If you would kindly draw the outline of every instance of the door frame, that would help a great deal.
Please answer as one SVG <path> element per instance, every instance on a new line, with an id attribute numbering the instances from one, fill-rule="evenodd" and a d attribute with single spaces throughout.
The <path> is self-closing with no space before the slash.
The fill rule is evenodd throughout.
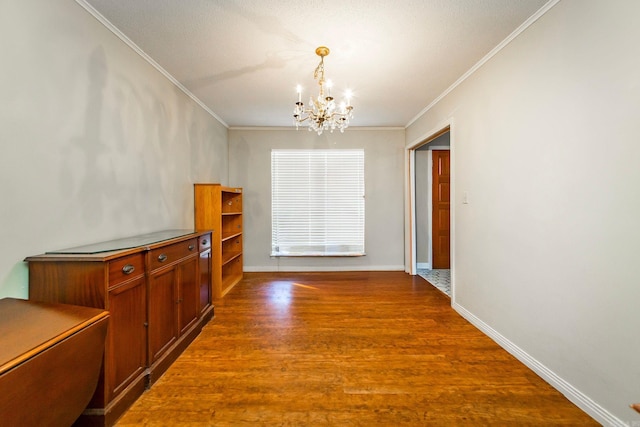
<path id="1" fill-rule="evenodd" d="M 454 119 L 451 117 L 426 133 L 407 144 L 405 148 L 405 156 L 407 163 L 407 173 L 405 185 L 405 209 L 405 236 L 406 240 L 405 249 L 405 271 L 413 276 L 417 274 L 416 220 L 415 203 L 416 199 L 415 170 L 415 150 L 447 132 L 450 134 L 450 170 L 451 174 L 450 193 L 451 202 L 450 207 L 450 235 L 451 279 L 451 300 L 453 305 L 455 298 L 455 146 Z"/>

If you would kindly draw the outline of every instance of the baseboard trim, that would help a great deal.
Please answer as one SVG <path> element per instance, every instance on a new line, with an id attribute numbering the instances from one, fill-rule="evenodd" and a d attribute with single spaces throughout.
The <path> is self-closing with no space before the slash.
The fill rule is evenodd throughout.
<path id="1" fill-rule="evenodd" d="M 472 313 L 459 304 L 455 302 L 451 305 L 459 314 L 484 333 L 491 338 L 503 348 L 536 373 L 566 397 L 573 403 L 601 424 L 618 427 L 625 427 L 629 425 L 621 420 L 599 405 L 579 390 L 563 379 L 550 369 L 527 353 L 495 330 Z"/>
<path id="2" fill-rule="evenodd" d="M 321 272 L 352 271 L 405 271 L 404 265 L 386 265 L 364 266 L 323 266 L 319 267 L 305 266 L 245 266 L 243 268 L 243 272 Z"/>
<path id="3" fill-rule="evenodd" d="M 417 263 L 416 266 L 417 269 L 431 269 L 431 263 Z"/>

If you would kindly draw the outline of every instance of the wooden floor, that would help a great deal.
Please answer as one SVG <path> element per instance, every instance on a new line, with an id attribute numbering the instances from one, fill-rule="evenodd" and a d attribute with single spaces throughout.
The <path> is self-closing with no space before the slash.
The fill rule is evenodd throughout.
<path id="1" fill-rule="evenodd" d="M 215 317 L 192 344 L 157 383 L 138 400 L 119 422 L 118 426 L 454 426 L 586 426 L 598 424 L 545 382 L 461 317 L 451 308 L 449 298 L 419 277 L 399 272 L 248 274 L 223 300 L 216 302 Z"/>

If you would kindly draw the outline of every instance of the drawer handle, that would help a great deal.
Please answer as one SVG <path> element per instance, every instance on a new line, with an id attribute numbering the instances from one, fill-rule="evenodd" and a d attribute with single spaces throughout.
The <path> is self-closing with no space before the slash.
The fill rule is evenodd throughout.
<path id="1" fill-rule="evenodd" d="M 208 243 L 208 242 L 205 238 L 202 242 L 202 245 L 207 245 Z"/>
<path id="2" fill-rule="evenodd" d="M 128 275 L 134 272 L 135 268 L 134 266 L 130 264 L 125 264 L 127 265 L 123 266 L 122 271 L 124 274 Z"/>
<path id="3" fill-rule="evenodd" d="M 165 262 L 167 259 L 167 255 L 165 254 L 160 254 L 157 259 L 158 259 L 159 262 Z"/>
<path id="4" fill-rule="evenodd" d="M 196 247 L 192 244 L 188 246 L 188 250 L 191 251 L 193 251 L 195 248 Z"/>

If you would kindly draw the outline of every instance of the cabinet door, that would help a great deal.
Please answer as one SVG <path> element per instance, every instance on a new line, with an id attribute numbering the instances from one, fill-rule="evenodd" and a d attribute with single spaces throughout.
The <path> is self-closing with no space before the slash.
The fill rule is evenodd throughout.
<path id="1" fill-rule="evenodd" d="M 212 262 L 211 249 L 209 249 L 200 253 L 199 260 L 199 281 L 200 287 L 199 291 L 200 301 L 200 312 L 204 313 L 211 304 L 212 300 L 211 275 Z"/>
<path id="2" fill-rule="evenodd" d="M 183 333 L 197 321 L 199 313 L 199 293 L 200 283 L 198 277 L 198 257 L 194 256 L 178 264 L 177 268 L 179 272 L 178 277 L 178 303 L 178 317 L 180 334 Z"/>
<path id="3" fill-rule="evenodd" d="M 110 313 L 109 326 L 105 352 L 105 370 L 107 397 L 107 401 L 111 401 L 116 396 L 144 371 L 146 363 L 146 335 L 145 283 L 144 276 L 126 283 L 111 289 L 108 294 L 108 309 Z"/>
<path id="4" fill-rule="evenodd" d="M 151 274 L 149 280 L 149 294 L 148 299 L 149 303 L 148 307 L 149 313 L 148 329 L 149 343 L 149 365 L 157 360 L 175 341 L 177 337 L 176 323 L 176 305 L 178 301 L 176 293 L 177 269 L 174 267 Z"/>

